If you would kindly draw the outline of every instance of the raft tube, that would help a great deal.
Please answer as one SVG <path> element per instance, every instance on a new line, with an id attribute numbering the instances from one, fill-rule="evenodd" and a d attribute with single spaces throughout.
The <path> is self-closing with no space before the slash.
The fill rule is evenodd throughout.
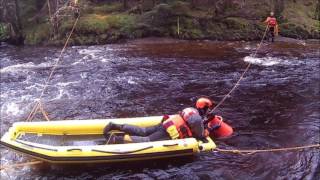
<path id="1" fill-rule="evenodd" d="M 207 138 L 207 142 L 203 142 L 194 138 L 139 143 L 123 144 L 107 144 L 103 137 L 103 128 L 110 122 L 114 122 L 120 124 L 124 123 L 143 127 L 155 125 L 161 122 L 162 116 L 155 116 L 151 117 L 132 118 L 112 119 L 80 120 L 47 121 L 35 122 L 16 122 L 9 129 L 1 138 L 1 144 L 18 152 L 49 163 L 100 163 L 113 162 L 132 161 L 154 159 L 173 157 L 194 155 L 204 151 L 212 151 L 216 146 L 210 137 Z M 77 141 L 65 143 L 63 140 L 61 143 L 53 145 L 54 139 L 69 139 L 75 136 Z M 85 139 L 90 136 L 97 136 L 101 138 L 102 143 L 94 144 L 95 140 L 85 141 L 80 141 Z M 83 144 L 79 142 L 88 142 Z"/>

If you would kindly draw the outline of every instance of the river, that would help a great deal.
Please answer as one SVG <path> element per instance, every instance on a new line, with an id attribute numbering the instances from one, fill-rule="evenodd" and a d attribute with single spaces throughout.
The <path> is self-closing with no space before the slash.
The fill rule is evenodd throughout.
<path id="1" fill-rule="evenodd" d="M 253 64 L 240 85 L 217 111 L 235 130 L 234 135 L 227 139 L 215 140 L 218 147 L 226 149 L 259 149 L 289 147 L 320 143 L 320 60 L 319 55 L 320 44 L 302 41 L 294 42 L 275 42 L 274 44 L 264 43 L 256 58 L 252 56 L 258 42 L 183 41 L 166 39 L 147 39 L 118 44 L 95 46 L 74 46 L 67 49 L 53 77 L 42 101 L 45 109 L 52 120 L 74 119 L 93 119 L 150 116 L 175 113 L 187 106 L 192 106 L 196 98 L 202 95 L 209 96 L 217 102 L 230 90 L 244 70 L 248 62 Z M 1 179 L 156 179 L 320 179 L 320 153 L 318 148 L 300 151 L 253 154 L 249 155 L 225 154 L 217 152 L 203 153 L 191 159 L 172 159 L 161 161 L 112 165 L 108 164 L 96 165 L 66 166 L 41 165 L 27 166 L 13 170 L 1 171 Z M 1 136 L 15 122 L 25 120 L 42 91 L 43 85 L 51 69 L 59 54 L 60 48 L 48 47 L 18 47 L 2 44 L 0 48 L 1 102 Z M 11 151 L 1 147 L 1 165 L 7 165 L 31 160 L 24 156 L 17 156 Z"/>

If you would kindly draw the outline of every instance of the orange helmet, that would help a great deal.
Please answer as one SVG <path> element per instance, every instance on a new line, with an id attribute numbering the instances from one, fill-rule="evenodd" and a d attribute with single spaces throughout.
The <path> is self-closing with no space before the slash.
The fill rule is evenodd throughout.
<path id="1" fill-rule="evenodd" d="M 208 98 L 203 97 L 199 98 L 196 102 L 196 108 L 199 109 L 208 108 L 212 108 L 214 103 Z"/>

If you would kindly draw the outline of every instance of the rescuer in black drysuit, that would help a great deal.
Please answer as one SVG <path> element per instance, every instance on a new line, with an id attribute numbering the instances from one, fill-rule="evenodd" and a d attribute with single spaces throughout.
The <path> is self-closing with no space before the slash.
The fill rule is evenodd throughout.
<path id="1" fill-rule="evenodd" d="M 111 122 L 104 128 L 104 135 L 109 144 L 114 144 L 131 143 L 146 142 L 164 140 L 176 139 L 180 139 L 190 137 L 194 137 L 198 139 L 204 139 L 208 136 L 210 131 L 215 130 L 211 128 L 205 128 L 203 118 L 207 113 L 213 106 L 213 102 L 207 98 L 199 98 L 196 103 L 196 108 L 189 107 L 184 109 L 179 115 L 174 115 L 169 117 L 168 115 L 163 116 L 162 122 L 154 126 L 144 127 L 135 126 L 126 124 L 118 124 Z M 118 135 L 108 133 L 112 130 L 117 130 L 125 133 L 125 135 Z"/>

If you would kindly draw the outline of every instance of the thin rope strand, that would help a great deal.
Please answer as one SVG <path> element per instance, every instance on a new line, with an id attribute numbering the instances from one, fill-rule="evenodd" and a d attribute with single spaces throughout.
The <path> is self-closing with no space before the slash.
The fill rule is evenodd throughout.
<path id="1" fill-rule="evenodd" d="M 64 45 L 64 46 L 59 55 L 58 58 L 53 66 L 48 78 L 47 79 L 45 82 L 44 87 L 42 91 L 38 101 L 36 105 L 35 105 L 33 109 L 28 116 L 27 121 L 29 121 L 33 119 L 34 115 L 38 109 L 39 103 L 40 103 L 43 96 L 46 90 L 53 75 L 62 56 L 65 51 L 69 41 L 73 33 L 79 19 L 80 15 L 79 15 L 75 21 L 71 30 Z M 36 107 L 38 108 L 35 108 Z"/>
<path id="2" fill-rule="evenodd" d="M 233 87 L 223 98 L 209 113 L 213 113 L 217 108 L 221 106 L 224 102 L 231 94 L 239 85 L 241 81 L 244 77 L 251 66 L 251 63 L 249 62 L 243 73 L 241 75 L 239 79 Z M 267 32 L 269 28 L 269 26 L 267 26 L 265 30 L 262 38 L 255 52 L 254 51 L 253 57 L 255 57 L 259 49 L 260 49 Z"/>
<path id="3" fill-rule="evenodd" d="M 212 151 L 215 151 L 225 153 L 242 154 L 250 154 L 266 152 L 277 152 L 290 151 L 301 150 L 315 148 L 320 148 L 320 144 L 314 144 L 310 145 L 300 146 L 284 148 L 280 148 L 262 149 L 256 149 L 258 150 L 252 149 L 245 150 L 233 149 L 224 149 L 216 148 Z"/>

